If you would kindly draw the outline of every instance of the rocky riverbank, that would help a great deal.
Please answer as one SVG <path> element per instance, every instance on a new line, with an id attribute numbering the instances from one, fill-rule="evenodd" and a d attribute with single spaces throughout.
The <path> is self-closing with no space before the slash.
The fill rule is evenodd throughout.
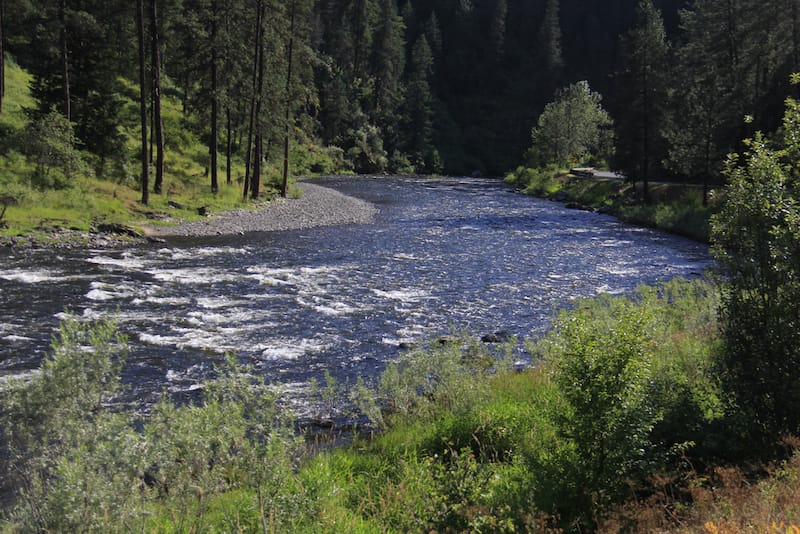
<path id="1" fill-rule="evenodd" d="M 300 198 L 278 198 L 265 203 L 256 209 L 246 210 L 234 210 L 212 215 L 204 220 L 170 226 L 146 226 L 139 230 L 123 225 L 101 225 L 91 231 L 83 231 L 66 228 L 55 228 L 49 229 L 36 236 L 18 236 L 0 237 L 0 247 L 11 247 L 17 249 L 46 248 L 55 249 L 78 248 L 113 248 L 148 242 L 162 242 L 172 237 L 196 237 L 226 235 L 240 235 L 252 232 L 286 231 L 324 226 L 371 223 L 378 211 L 372 204 L 340 193 L 332 189 L 302 181 L 298 186 L 303 191 Z"/>
<path id="2" fill-rule="evenodd" d="M 233 210 L 212 216 L 205 220 L 171 226 L 147 227 L 146 234 L 151 237 L 166 238 L 173 236 L 194 237 L 221 235 L 233 235 L 254 232 L 286 231 L 324 226 L 355 224 L 367 224 L 373 221 L 377 210 L 372 204 L 340 193 L 332 189 L 306 182 L 296 184 L 304 191 L 300 199 L 277 198 L 264 205 L 263 209 L 251 210 Z"/>

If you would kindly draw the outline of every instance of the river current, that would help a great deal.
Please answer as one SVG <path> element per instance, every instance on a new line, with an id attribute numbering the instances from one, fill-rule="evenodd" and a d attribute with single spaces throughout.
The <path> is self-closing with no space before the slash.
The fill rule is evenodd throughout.
<path id="1" fill-rule="evenodd" d="M 377 377 L 387 360 L 397 356 L 400 344 L 443 335 L 454 329 L 483 334 L 502 330 L 523 338 L 544 332 L 556 309 L 576 298 L 606 293 L 621 294 L 642 283 L 699 274 L 711 263 L 706 246 L 660 232 L 629 226 L 606 216 L 564 208 L 559 204 L 520 195 L 496 180 L 465 178 L 326 178 L 314 182 L 371 202 L 380 209 L 374 224 L 207 238 L 170 239 L 166 244 L 139 246 L 120 250 L 0 251 L 0 376 L 24 374 L 38 367 L 66 309 L 85 320 L 115 313 L 132 346 L 123 377 L 141 403 L 157 398 L 163 388 L 178 394 L 193 390 L 231 350 L 269 379 L 300 395 L 311 379 L 329 372 L 341 381 Z"/>

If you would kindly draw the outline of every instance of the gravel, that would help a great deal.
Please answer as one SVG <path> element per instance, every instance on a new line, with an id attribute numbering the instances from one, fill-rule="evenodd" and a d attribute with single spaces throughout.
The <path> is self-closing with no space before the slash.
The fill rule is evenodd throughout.
<path id="1" fill-rule="evenodd" d="M 264 232 L 294 230 L 324 226 L 356 224 L 367 224 L 373 221 L 377 210 L 372 204 L 340 193 L 332 189 L 305 182 L 296 184 L 304 191 L 300 199 L 286 199 L 280 198 L 270 201 L 263 209 L 251 210 L 231 210 L 211 217 L 206 220 L 182 224 L 170 227 L 149 227 L 147 234 L 154 237 L 179 236 L 193 237 L 242 234 L 250 232 Z"/>

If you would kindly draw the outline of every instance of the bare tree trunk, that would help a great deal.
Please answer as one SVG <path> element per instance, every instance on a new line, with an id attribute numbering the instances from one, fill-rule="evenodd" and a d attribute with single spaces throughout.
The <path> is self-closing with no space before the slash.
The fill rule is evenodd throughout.
<path id="1" fill-rule="evenodd" d="M 255 200 L 259 197 L 261 176 L 261 162 L 263 155 L 263 135 L 260 117 L 262 110 L 262 99 L 264 79 L 264 65 L 265 47 L 263 39 L 260 38 L 257 70 L 258 72 L 257 94 L 255 111 L 256 135 L 256 144 L 253 180 L 251 191 L 251 198 Z"/>
<path id="2" fill-rule="evenodd" d="M 232 146 L 232 135 L 233 137 L 230 106 L 226 105 L 226 128 L 227 132 L 226 139 L 226 181 L 227 185 L 232 185 L 232 170 L 231 166 Z"/>
<path id="3" fill-rule="evenodd" d="M 2 107 L 5 94 L 5 72 L 4 49 L 4 32 L 5 22 L 4 18 L 5 4 L 4 0 L 0 0 L 0 113 L 2 113 Z"/>
<path id="4" fill-rule="evenodd" d="M 287 196 L 288 186 L 289 148 L 290 141 L 291 91 L 291 86 L 293 66 L 293 58 L 294 36 L 296 8 L 296 0 L 292 0 L 290 16 L 290 24 L 288 52 L 286 88 L 285 125 L 284 148 L 283 177 L 281 192 L 281 196 L 285 198 Z"/>
<path id="5" fill-rule="evenodd" d="M 248 135 L 245 162 L 245 174 L 243 190 L 243 198 L 247 198 L 251 184 L 250 181 L 250 167 L 252 152 L 252 147 L 255 122 L 255 113 L 256 103 L 260 96 L 257 92 L 258 84 L 259 61 L 262 47 L 261 47 L 263 27 L 263 4 L 262 0 L 258 0 L 257 6 L 256 27 L 254 47 L 253 75 L 252 80 L 252 94 L 250 104 Z"/>
<path id="6" fill-rule="evenodd" d="M 257 199 L 259 193 L 262 171 L 263 145 L 262 134 L 259 130 L 255 137 L 253 178 L 252 176 L 253 185 L 252 192 L 252 199 Z"/>
<path id="7" fill-rule="evenodd" d="M 211 87 L 212 91 L 211 112 L 211 136 L 209 145 L 211 174 L 211 190 L 215 195 L 218 191 L 218 148 L 217 144 L 218 138 L 218 82 L 217 47 L 217 25 L 218 5 L 216 0 L 213 1 L 212 8 L 211 45 Z"/>
<path id="8" fill-rule="evenodd" d="M 147 205 L 149 200 L 149 162 L 148 158 L 147 113 L 147 95 L 145 49 L 144 22 L 144 8 L 143 4 L 144 0 L 137 0 L 137 12 L 136 19 L 138 40 L 140 97 L 141 139 L 141 152 L 142 174 L 141 178 L 142 192 L 141 203 Z"/>
<path id="9" fill-rule="evenodd" d="M 153 102 L 152 108 L 156 155 L 154 193 L 162 194 L 165 163 L 165 144 L 161 100 L 161 65 L 160 42 L 159 25 L 157 11 L 157 0 L 151 0 L 150 13 L 152 32 L 152 68 Z"/>
<path id="10" fill-rule="evenodd" d="M 67 120 L 71 120 L 71 101 L 70 88 L 69 65 L 69 59 L 67 47 L 66 7 L 66 0 L 61 0 L 59 6 L 60 38 L 60 51 L 62 67 L 63 85 L 64 114 Z"/>

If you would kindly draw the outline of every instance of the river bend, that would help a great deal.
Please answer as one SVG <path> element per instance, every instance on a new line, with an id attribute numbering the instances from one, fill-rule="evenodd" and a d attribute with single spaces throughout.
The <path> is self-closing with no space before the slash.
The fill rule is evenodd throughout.
<path id="1" fill-rule="evenodd" d="M 464 178 L 351 178 L 326 178 L 315 182 L 373 203 L 379 210 L 375 223 L 211 238 L 171 238 L 166 244 L 135 247 L 122 250 L 0 251 L 0 376 L 22 374 L 37 368 L 65 309 L 87 319 L 115 312 L 132 345 L 124 377 L 139 401 L 155 399 L 163 388 L 177 393 L 193 390 L 227 351 L 234 351 L 272 381 L 300 392 L 310 379 L 327 371 L 341 380 L 376 377 L 387 359 L 397 356 L 399 344 L 463 329 L 479 334 L 503 330 L 524 338 L 544 331 L 555 309 L 578 297 L 629 291 L 638 284 L 701 273 L 711 263 L 706 246 L 660 232 L 634 227 L 603 215 L 566 209 L 560 204 L 519 195 L 495 180 Z"/>

